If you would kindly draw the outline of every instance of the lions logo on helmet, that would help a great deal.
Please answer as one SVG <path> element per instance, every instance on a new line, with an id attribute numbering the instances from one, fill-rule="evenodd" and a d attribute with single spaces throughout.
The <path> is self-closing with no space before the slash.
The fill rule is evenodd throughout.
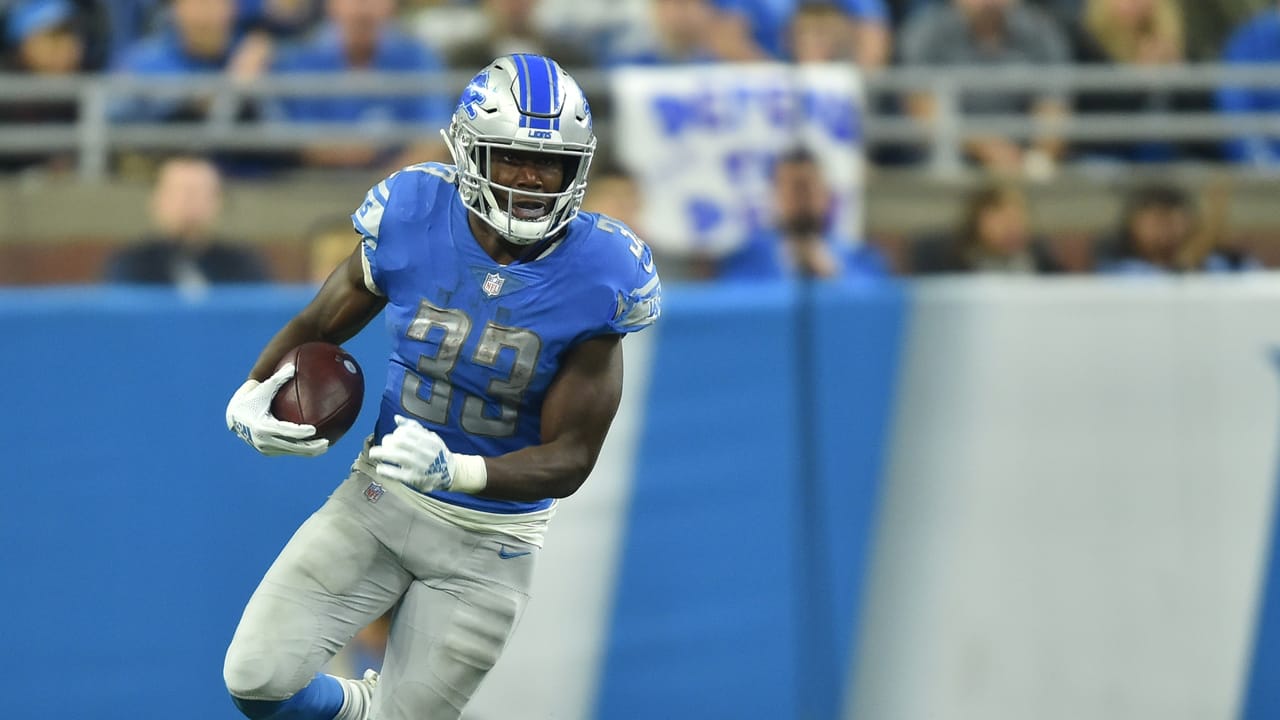
<path id="1" fill-rule="evenodd" d="M 596 144 L 589 107 L 580 86 L 552 59 L 537 55 L 515 54 L 499 58 L 475 76 L 463 92 L 448 129 L 443 133 L 459 172 L 457 180 L 461 198 L 470 211 L 510 242 L 521 245 L 533 244 L 560 231 L 577 215 L 585 194 L 587 174 Z M 496 147 L 560 155 L 566 159 L 565 186 L 555 192 L 536 193 L 520 190 L 521 195 L 536 195 L 546 200 L 551 210 L 537 219 L 518 218 L 511 212 L 514 189 L 491 182 L 488 164 L 490 154 Z M 495 188 L 507 197 L 505 202 L 498 201 Z"/>

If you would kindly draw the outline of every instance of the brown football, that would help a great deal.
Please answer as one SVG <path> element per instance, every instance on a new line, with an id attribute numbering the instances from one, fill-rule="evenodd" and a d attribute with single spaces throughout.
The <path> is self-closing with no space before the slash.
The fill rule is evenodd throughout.
<path id="1" fill-rule="evenodd" d="M 272 402 L 271 411 L 276 418 L 290 422 L 316 426 L 316 436 L 326 438 L 333 444 L 352 427 L 361 409 L 364 391 L 363 371 L 353 357 L 339 346 L 323 342 L 309 342 L 296 347 L 282 358 L 277 368 L 291 362 L 295 364 L 296 370 L 295 376 L 281 387 Z"/>

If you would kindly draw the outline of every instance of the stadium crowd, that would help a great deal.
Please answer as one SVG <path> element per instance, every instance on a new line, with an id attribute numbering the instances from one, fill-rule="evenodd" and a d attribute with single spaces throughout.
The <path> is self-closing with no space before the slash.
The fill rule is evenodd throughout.
<path id="1" fill-rule="evenodd" d="M 638 65 L 735 62 L 771 59 L 802 63 L 847 61 L 872 74 L 886 66 L 1105 64 L 1127 66 L 1175 66 L 1187 62 L 1280 63 L 1280 3 L 1271 0 L 759 0 L 252 0 L 1 0 L 5 71 L 44 77 L 94 72 L 149 77 L 222 75 L 240 82 L 271 75 L 364 70 L 391 71 L 474 70 L 496 56 L 516 51 L 550 54 L 572 71 Z M 781 219 L 771 235 L 749 238 L 739 255 L 693 269 L 692 276 L 748 275 L 765 266 L 825 274 L 836 266 L 874 275 L 890 272 L 1051 272 L 1064 269 L 1044 242 L 1027 231 L 1030 208 L 1016 181 L 1063 162 L 1152 163 L 1194 160 L 1280 168 L 1280 138 L 1241 137 L 1225 142 L 1068 142 L 1047 132 L 1025 144 L 995 134 L 965 142 L 965 161 L 1000 181 L 975 192 L 953 233 L 920 239 L 895 257 L 833 258 L 806 240 L 789 243 L 788 221 Z M 1161 185 L 1136 189 L 1112 238 L 1100 240 L 1089 267 L 1121 272 L 1242 269 L 1257 264 L 1206 239 L 1205 223 L 1196 222 L 1199 201 L 1182 189 Z M 222 106 L 213 99 L 123 98 L 110 107 L 111 122 L 194 122 L 228 111 L 238 118 L 355 125 L 404 122 L 444 125 L 453 106 L 452 96 L 424 94 L 414 97 L 287 97 Z M 982 92 L 961 97 L 964 113 L 1022 113 L 1049 121 L 1074 113 L 1220 112 L 1245 113 L 1280 111 L 1280 90 L 1223 87 L 1201 92 L 1149 89 L 1130 93 Z M 413 147 L 388 147 L 359 142 L 318 144 L 293 152 L 222 153 L 211 158 L 222 175 L 257 177 L 285 168 L 382 169 L 424 160 L 448 160 L 443 145 L 432 137 Z M 73 123 L 78 104 L 44 100 L 0 101 L 0 133 L 6 123 Z M 0 172 L 70 170 L 75 160 L 64 153 L 0 154 Z M 890 111 L 926 120 L 938 111 L 930 94 L 882 99 Z M 873 152 L 875 163 L 910 165 L 923 159 L 909 151 Z M 775 176 L 779 203 L 792 194 L 784 186 L 803 173 L 783 162 Z M 119 157 L 113 170 L 128 175 L 131 158 Z M 154 159 L 139 166 L 151 178 L 160 164 Z M 125 277 L 114 264 L 107 276 Z"/>

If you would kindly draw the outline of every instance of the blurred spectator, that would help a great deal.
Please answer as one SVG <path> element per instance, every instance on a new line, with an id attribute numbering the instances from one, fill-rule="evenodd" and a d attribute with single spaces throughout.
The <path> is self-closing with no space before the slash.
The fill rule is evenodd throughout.
<path id="1" fill-rule="evenodd" d="M 923 9 L 910 20 L 900 35 L 900 48 L 904 64 L 911 66 L 983 65 L 993 66 L 1052 65 L 1070 61 L 1067 39 L 1056 23 L 1041 10 L 1023 5 L 1017 0 L 954 0 L 948 4 L 933 5 Z M 1050 164 L 1061 156 L 1063 147 L 1059 138 L 1046 133 L 1030 149 L 1005 137 L 982 137 L 966 141 L 965 150 L 974 161 L 1000 174 L 1012 176 Z M 1034 95 L 1017 92 L 985 91 L 967 93 L 960 98 L 961 111 L 967 114 L 1031 114 L 1050 125 L 1066 113 L 1065 98 L 1049 93 Z M 929 93 L 908 97 L 908 108 L 912 115 L 927 120 L 935 118 L 936 101 Z"/>
<path id="2" fill-rule="evenodd" d="M 111 66 L 124 49 L 135 42 L 149 30 L 161 0 L 66 0 L 73 9 L 75 30 L 80 37 L 83 50 L 82 70 L 96 72 Z M 0 0 L 0 28 L 4 28 L 10 13 L 30 4 L 29 0 Z M 7 37 L 0 36 L 0 50 L 7 52 L 11 50 Z"/>
<path id="3" fill-rule="evenodd" d="M 785 46 L 789 27 L 799 8 L 805 5 L 830 5 L 841 9 L 849 19 L 856 62 L 864 69 L 880 68 L 887 63 L 890 55 L 891 39 L 889 12 L 883 0 L 714 0 L 721 18 L 715 35 L 719 54 L 730 60 L 747 60 L 786 57 Z"/>
<path id="4" fill-rule="evenodd" d="M 82 12 L 88 13 L 88 46 L 89 66 L 95 70 L 116 66 L 129 48 L 151 32 L 155 28 L 158 17 L 162 15 L 163 0 L 76 0 Z"/>
<path id="5" fill-rule="evenodd" d="M 309 282 L 320 284 L 352 253 L 361 239 L 354 232 L 349 217 L 344 215 L 319 222 L 307 233 L 306 244 L 306 277 Z"/>
<path id="6" fill-rule="evenodd" d="M 643 239 L 647 237 L 647 230 L 642 216 L 643 208 L 643 189 L 635 176 L 618 166 L 594 166 L 583 206 L 584 211 L 605 215 L 623 223 Z M 714 275 L 715 268 L 705 257 L 668 253 L 661 246 L 651 247 L 656 263 L 662 270 L 663 278 L 669 281 L 694 280 L 704 280 Z"/>
<path id="7" fill-rule="evenodd" d="M 128 48 L 117 64 L 116 69 L 124 74 L 174 77 L 218 74 L 234 62 L 244 67 L 245 62 L 232 57 L 237 48 L 234 0 L 172 0 L 168 27 Z M 129 99 L 113 108 L 113 117 L 119 120 L 148 121 L 188 121 L 205 119 L 211 107 L 211 98 L 202 97 L 179 100 L 137 97 Z M 254 45 L 246 49 L 260 53 L 260 47 Z"/>
<path id="8" fill-rule="evenodd" d="M 1077 59 L 1095 62 L 1123 63 L 1147 66 L 1176 64 L 1184 61 L 1184 37 L 1182 17 L 1175 0 L 1088 0 L 1082 21 L 1081 54 Z"/>
<path id="9" fill-rule="evenodd" d="M 483 0 L 482 5 L 487 26 L 485 34 L 475 40 L 453 49 L 449 54 L 449 63 L 452 67 L 472 71 L 482 68 L 497 57 L 518 53 L 532 53 L 550 57 L 571 71 L 591 66 L 592 60 L 587 51 L 565 39 L 553 37 L 541 31 L 535 23 L 535 14 L 539 3 L 535 0 Z"/>
<path id="10" fill-rule="evenodd" d="M 449 0 L 402 0 L 400 15 L 405 30 L 446 57 L 459 46 L 477 41 L 487 32 L 487 18 L 477 2 L 453 2 Z"/>
<path id="11" fill-rule="evenodd" d="M 811 62 L 805 56 L 813 56 L 823 44 L 832 44 L 842 52 L 849 46 L 856 45 L 856 40 L 845 42 L 833 41 L 845 31 L 833 28 L 821 20 L 823 13 L 819 9 L 830 5 L 826 3 L 804 3 L 798 9 L 790 33 L 792 59 L 798 62 Z M 877 166 L 911 166 L 919 164 L 926 158 L 926 153 L 918 143 L 883 140 L 869 145 L 867 150 L 870 162 Z M 906 99 L 903 94 L 872 85 L 864 88 L 864 110 L 871 115 L 900 118 L 907 114 Z M 900 30 L 917 11 L 940 0 L 886 0 L 894 36 L 900 38 Z M 840 25 L 843 21 L 835 20 L 831 24 Z M 809 50 L 802 49 L 802 44 L 808 44 Z M 846 14 L 843 22 L 849 22 Z M 802 34 L 811 34 L 805 39 Z"/>
<path id="12" fill-rule="evenodd" d="M 774 227 L 762 229 L 749 237 L 741 248 L 719 261 L 716 276 L 723 279 L 764 280 L 788 277 L 835 278 L 876 278 L 888 275 L 887 263 L 877 249 L 841 236 L 830 225 L 833 197 L 815 156 L 806 149 L 800 148 L 786 153 L 776 161 L 773 172 Z"/>
<path id="13" fill-rule="evenodd" d="M 1259 13 L 1274 6 L 1276 0 L 1179 0 L 1186 30 L 1187 57 L 1194 62 L 1215 62 L 1221 57 L 1224 43 L 1230 35 Z"/>
<path id="14" fill-rule="evenodd" d="M 717 32 L 718 15 L 710 0 L 649 0 L 651 23 L 651 32 L 630 37 L 618 45 L 609 49 L 604 62 L 609 65 L 654 65 L 715 62 L 720 59 L 713 38 Z"/>
<path id="15" fill-rule="evenodd" d="M 933 0 L 885 0 L 886 9 L 888 13 L 890 24 L 896 33 L 921 6 L 928 4 Z"/>
<path id="16" fill-rule="evenodd" d="M 635 177 L 620 168 L 593 169 L 583 207 L 586 211 L 606 215 L 623 223 L 643 238 L 645 234 L 641 217 L 641 189 Z"/>
<path id="17" fill-rule="evenodd" d="M 272 69 L 278 73 L 333 73 L 347 71 L 416 72 L 441 70 L 444 66 L 436 53 L 394 26 L 395 0 L 326 0 L 326 22 L 305 43 L 279 51 Z M 355 125 L 372 133 L 392 123 L 444 123 L 452 107 L 441 95 L 423 94 L 414 96 L 339 96 L 290 98 L 279 101 L 276 112 L 289 121 L 306 123 Z M 369 168 L 386 163 L 401 165 L 443 157 L 443 144 L 433 139 L 407 151 L 400 161 L 395 158 L 404 149 L 381 146 L 368 141 L 313 146 L 302 151 L 302 159 L 308 165 L 324 167 Z"/>
<path id="18" fill-rule="evenodd" d="M 917 274 L 962 273 L 1041 274 L 1059 272 L 1059 267 L 1041 241 L 1032 236 L 1029 224 L 1026 198 L 1020 190 L 1012 186 L 992 185 L 974 191 L 966 201 L 960 228 L 954 236 L 919 240 L 912 247 L 912 271 Z"/>
<path id="19" fill-rule="evenodd" d="M 536 13 L 538 26 L 552 35 L 569 39 L 580 47 L 586 48 L 593 58 L 604 58 L 610 54 L 610 49 L 619 44 L 625 44 L 625 38 L 647 25 L 649 14 L 649 0 L 612 0 L 608 2 L 583 2 L 579 0 L 540 0 Z"/>
<path id="20" fill-rule="evenodd" d="M 1077 22 L 1083 12 L 1085 0 L 1028 0 L 1029 4 L 1042 10 L 1050 16 L 1062 27 L 1067 27 Z M 948 0 L 885 0 L 894 28 L 900 28 L 914 14 L 926 6 L 943 2 Z M 1198 0 L 1187 0 L 1193 2 Z"/>
<path id="21" fill-rule="evenodd" d="M 787 58 L 798 63 L 857 62 L 857 45 L 854 21 L 842 8 L 834 4 L 820 3 L 807 3 L 797 8 L 788 25 L 785 46 Z"/>
<path id="22" fill-rule="evenodd" d="M 1181 189 L 1170 185 L 1155 184 L 1135 189 L 1127 200 L 1121 215 L 1117 237 L 1105 241 L 1099 253 L 1101 272 L 1110 274 L 1149 275 L 1188 271 L 1225 272 L 1260 269 L 1261 265 L 1254 259 L 1238 251 L 1215 248 L 1213 234 L 1201 225 L 1196 207 L 1190 195 Z"/>
<path id="23" fill-rule="evenodd" d="M 9 10 L 5 26 L 6 38 L 10 51 L 4 70 L 39 75 L 63 75 L 78 72 L 83 68 L 85 52 L 83 39 L 79 33 L 77 10 L 71 0 L 21 0 Z"/>
<path id="24" fill-rule="evenodd" d="M 262 31 L 277 39 L 293 38 L 302 35 L 313 27 L 321 19 L 320 0 L 238 0 L 237 25 L 245 31 Z"/>
<path id="25" fill-rule="evenodd" d="M 12 49 L 3 66 L 5 71 L 44 77 L 70 75 L 84 70 L 85 46 L 77 24 L 76 10 L 69 0 L 25 0 L 11 8 L 6 25 L 6 37 Z M 0 104 L 0 127 L 9 124 L 68 125 L 78 118 L 78 103 L 74 100 L 26 100 Z M 65 169 L 71 166 L 72 158 L 69 154 L 32 153 L 0 156 L 0 171 L 12 171 L 42 166 L 48 169 Z"/>
<path id="26" fill-rule="evenodd" d="M 1088 0 L 1085 12 L 1075 34 L 1077 60 L 1082 62 L 1137 66 L 1174 66 L 1185 62 L 1183 21 L 1176 0 Z M 1096 90 L 1076 94 L 1076 111 L 1083 113 L 1125 114 L 1138 117 L 1146 113 L 1209 111 L 1213 103 L 1206 92 L 1157 90 L 1123 92 Z M 1087 143 L 1075 149 L 1085 157 L 1106 158 L 1128 162 L 1160 162 L 1173 160 L 1191 151 L 1191 147 L 1163 141 L 1144 141 L 1124 143 Z"/>
<path id="27" fill-rule="evenodd" d="M 1271 8 L 1260 14 L 1238 30 L 1229 40 L 1223 55 L 1223 62 L 1239 65 L 1275 65 L 1280 63 L 1280 7 L 1273 4 Z M 1269 87 L 1224 86 L 1217 94 L 1217 104 L 1220 111 L 1229 115 L 1252 113 L 1275 113 L 1280 111 L 1280 89 Z M 1259 134 L 1252 134 L 1229 141 L 1224 148 L 1228 158 L 1236 162 L 1274 169 L 1280 162 L 1280 138 Z"/>
<path id="28" fill-rule="evenodd" d="M 173 285 L 188 291 L 199 291 L 213 283 L 242 283 L 267 281 L 270 277 L 265 264 L 258 254 L 245 246 L 229 243 L 213 234 L 222 210 L 222 190 L 218 171 L 210 161 L 197 157 L 175 157 L 162 164 L 151 198 L 150 213 L 155 232 L 109 259 L 104 275 L 105 281 L 118 283 Z"/>
<path id="29" fill-rule="evenodd" d="M 1029 0 L 1029 3 L 1043 10 L 1062 26 L 1067 27 L 1078 21 L 1084 11 L 1087 0 Z"/>

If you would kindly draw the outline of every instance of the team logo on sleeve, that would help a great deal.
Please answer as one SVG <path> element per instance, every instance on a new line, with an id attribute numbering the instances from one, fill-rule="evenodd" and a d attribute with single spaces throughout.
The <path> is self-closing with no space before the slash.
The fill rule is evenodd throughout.
<path id="1" fill-rule="evenodd" d="M 501 291 L 505 281 L 504 277 L 495 272 L 487 274 L 481 288 L 488 297 L 496 297 Z"/>
<path id="2" fill-rule="evenodd" d="M 384 487 L 379 483 L 373 480 L 364 491 L 364 496 L 370 503 L 376 503 L 382 497 L 385 492 Z"/>

